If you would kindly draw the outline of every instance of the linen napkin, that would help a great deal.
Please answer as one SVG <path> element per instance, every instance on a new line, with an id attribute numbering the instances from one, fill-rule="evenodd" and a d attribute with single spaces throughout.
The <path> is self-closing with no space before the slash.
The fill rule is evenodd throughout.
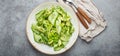
<path id="1" fill-rule="evenodd" d="M 89 29 L 85 29 L 81 22 L 79 20 L 80 25 L 79 23 L 80 26 L 79 29 L 80 27 L 79 31 L 79 35 L 81 38 L 82 39 L 86 41 L 86 42 L 90 42 L 93 38 L 102 32 L 106 27 L 106 25 L 107 25 L 103 15 L 102 12 L 99 11 L 95 5 L 92 0 L 73 0 L 73 3 L 77 6 L 78 6 L 83 9 L 84 12 L 92 19 L 92 23 L 90 25 L 87 23 L 89 27 Z M 64 3 L 63 0 L 58 0 L 59 2 L 60 3 L 66 5 L 68 5 Z"/>

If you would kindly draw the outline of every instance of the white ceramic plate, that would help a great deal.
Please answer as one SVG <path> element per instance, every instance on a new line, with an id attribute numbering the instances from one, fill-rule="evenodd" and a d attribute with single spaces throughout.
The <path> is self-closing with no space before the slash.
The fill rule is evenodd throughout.
<path id="1" fill-rule="evenodd" d="M 29 42 L 31 43 L 34 48 L 43 53 L 52 55 L 57 54 L 63 53 L 64 52 L 70 48 L 71 46 L 72 48 L 72 46 L 75 42 L 78 36 L 79 27 L 77 18 L 73 10 L 71 10 L 73 9 L 68 6 L 63 5 L 56 2 L 46 2 L 48 3 L 41 4 L 36 7 L 30 14 L 27 21 L 26 27 L 26 31 L 28 38 Z M 54 6 L 52 5 L 57 6 L 58 5 L 63 7 L 66 12 L 68 12 L 71 17 L 71 21 L 75 30 L 69 40 L 68 44 L 62 49 L 58 51 L 53 51 L 55 50 L 51 47 L 47 45 L 43 44 L 36 43 L 34 40 L 33 33 L 31 29 L 32 22 L 33 24 L 35 21 L 35 14 L 41 10 L 45 8 L 50 8 L 52 6 Z"/>

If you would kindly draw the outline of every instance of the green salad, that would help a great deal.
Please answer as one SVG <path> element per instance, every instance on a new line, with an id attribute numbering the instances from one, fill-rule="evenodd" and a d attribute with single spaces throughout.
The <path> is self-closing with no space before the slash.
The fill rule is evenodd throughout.
<path id="1" fill-rule="evenodd" d="M 40 10 L 36 15 L 35 13 L 36 23 L 33 23 L 31 27 L 31 28 L 33 32 L 35 42 L 45 44 L 54 48 L 54 51 L 56 51 L 60 50 L 65 47 L 65 46 L 68 42 L 71 36 L 74 31 L 74 28 L 70 20 L 70 15 L 66 12 L 64 10 L 61 6 L 51 6 L 50 8 L 46 8 L 42 10 Z"/>

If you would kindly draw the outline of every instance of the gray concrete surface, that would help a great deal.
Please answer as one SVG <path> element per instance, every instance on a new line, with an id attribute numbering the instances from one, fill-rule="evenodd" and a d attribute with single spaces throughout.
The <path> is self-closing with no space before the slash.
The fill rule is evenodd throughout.
<path id="1" fill-rule="evenodd" d="M 48 1 L 46 0 L 0 0 L 0 56 L 49 56 L 47 55 L 37 51 L 38 50 L 34 49 L 28 41 L 26 37 L 25 28 L 27 18 L 29 14 L 32 10 L 36 6 L 42 3 Z M 55 56 L 120 56 L 120 10 L 120 0 L 94 0 L 94 2 L 98 8 L 102 11 L 106 19 L 108 26 L 106 30 L 94 39 L 94 40 L 89 43 L 87 43 L 79 38 L 77 40 L 73 47 L 64 53 Z"/>

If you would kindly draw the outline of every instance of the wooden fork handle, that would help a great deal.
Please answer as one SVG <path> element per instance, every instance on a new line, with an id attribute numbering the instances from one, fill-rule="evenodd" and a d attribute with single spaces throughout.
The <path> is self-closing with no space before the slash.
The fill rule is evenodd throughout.
<path id="1" fill-rule="evenodd" d="M 83 10 L 79 7 L 78 6 L 77 10 L 87 21 L 90 25 L 91 24 L 91 20 Z"/>
<path id="2" fill-rule="evenodd" d="M 80 13 L 78 12 L 76 12 L 76 14 L 83 25 L 87 30 L 89 28 L 87 24 Z"/>

